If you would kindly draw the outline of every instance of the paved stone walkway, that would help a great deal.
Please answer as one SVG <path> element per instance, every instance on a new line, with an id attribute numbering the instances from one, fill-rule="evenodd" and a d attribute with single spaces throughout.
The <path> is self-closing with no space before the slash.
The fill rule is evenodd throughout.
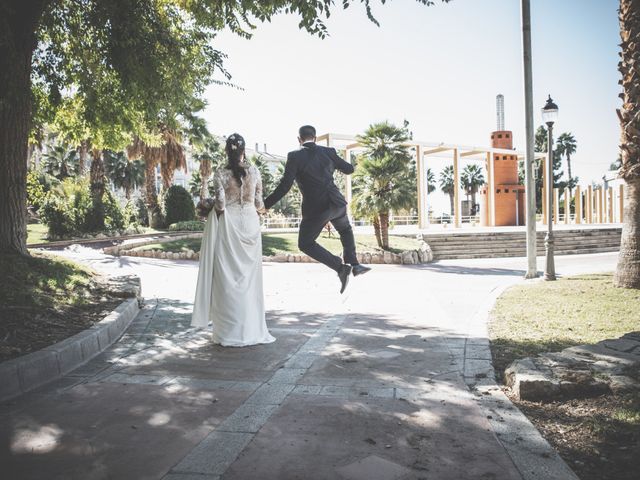
<path id="1" fill-rule="evenodd" d="M 190 329 L 189 322 L 196 271 L 194 263 L 125 258 L 111 259 L 84 249 L 65 253 L 107 271 L 140 274 L 147 304 L 122 339 L 109 350 L 62 380 L 0 406 L 0 461 L 3 477 L 14 479 L 156 479 L 175 480 L 252 479 L 520 479 L 528 475 L 498 439 L 496 429 L 471 387 L 483 384 L 492 371 L 487 346 L 485 315 L 495 296 L 507 285 L 521 281 L 523 259 L 450 261 L 415 267 L 377 265 L 372 273 L 353 280 L 344 296 L 337 295 L 337 281 L 332 273 L 315 264 L 264 265 L 268 323 L 277 340 L 274 344 L 236 349 L 211 345 L 206 332 Z M 558 271 L 566 274 L 614 269 L 615 254 L 559 258 Z"/>

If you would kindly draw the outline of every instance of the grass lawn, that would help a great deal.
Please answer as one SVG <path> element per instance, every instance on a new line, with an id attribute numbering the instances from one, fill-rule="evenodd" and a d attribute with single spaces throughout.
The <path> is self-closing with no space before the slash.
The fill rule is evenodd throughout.
<path id="1" fill-rule="evenodd" d="M 626 333 L 640 330 L 640 290 L 613 288 L 611 273 L 563 278 L 553 282 L 541 282 L 513 287 L 499 298 L 492 313 L 489 327 L 492 353 L 497 374 L 502 377 L 505 369 L 514 359 L 535 355 L 542 352 L 560 350 L 569 346 L 596 342 L 609 338 L 616 338 Z M 640 467 L 640 395 L 636 393 L 603 395 L 599 397 L 556 401 L 548 403 L 513 400 L 555 448 L 582 480 L 635 480 Z"/>
<path id="2" fill-rule="evenodd" d="M 104 294 L 97 282 L 98 276 L 87 268 L 58 257 L 33 252 L 31 257 L 0 254 L 0 350 L 0 361 L 19 356 L 55 343 L 81 331 L 99 321 L 122 301 Z"/>
<path id="3" fill-rule="evenodd" d="M 48 234 L 48 228 L 44 224 L 38 223 L 32 223 L 27 225 L 27 244 L 34 244 L 47 243 L 50 241 L 46 238 Z"/>
<path id="4" fill-rule="evenodd" d="M 570 346 L 597 342 L 609 338 L 616 338 L 628 332 L 640 330 L 640 290 L 614 288 L 612 274 L 598 274 L 562 278 L 554 282 L 540 282 L 512 287 L 499 298 L 492 312 L 489 328 L 496 370 L 500 375 L 513 360 L 547 351 L 557 351 Z"/>
<path id="5" fill-rule="evenodd" d="M 263 255 L 270 256 L 285 253 L 296 254 L 301 253 L 297 246 L 297 234 L 293 233 L 284 233 L 278 234 L 272 233 L 262 234 L 263 248 Z M 169 242 L 152 244 L 141 247 L 135 250 L 158 250 L 170 252 L 179 252 L 189 250 L 200 251 L 201 239 L 186 239 Z M 390 243 L 391 251 L 398 253 L 402 251 L 413 249 L 417 249 L 419 245 L 418 241 L 412 238 L 395 236 L 390 236 Z M 357 250 L 362 253 L 379 251 L 374 235 L 356 235 L 356 242 Z M 338 235 L 334 233 L 331 237 L 323 233 L 320 237 L 318 242 L 330 251 L 337 254 L 341 254 L 342 248 Z"/>

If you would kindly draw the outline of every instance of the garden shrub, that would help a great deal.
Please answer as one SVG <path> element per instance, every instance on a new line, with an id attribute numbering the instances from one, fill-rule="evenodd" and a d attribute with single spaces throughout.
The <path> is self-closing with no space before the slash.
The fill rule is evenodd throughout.
<path id="1" fill-rule="evenodd" d="M 191 221 L 184 221 L 175 223 L 169 226 L 169 231 L 191 231 L 200 232 L 204 230 L 205 223 L 201 221 L 197 220 Z"/>
<path id="2" fill-rule="evenodd" d="M 105 229 L 110 232 L 123 230 L 129 225 L 125 220 L 124 211 L 110 190 L 105 190 L 103 198 Z"/>
<path id="3" fill-rule="evenodd" d="M 105 191 L 103 198 L 103 205 L 95 207 L 93 203 L 88 180 L 82 180 L 67 178 L 47 194 L 39 211 L 42 222 L 49 228 L 49 238 L 67 238 L 88 233 L 95 233 L 101 231 L 118 231 L 123 230 L 129 225 L 124 212 L 110 190 Z M 95 208 L 101 208 L 104 215 L 104 226 L 96 224 L 96 219 L 101 218 Z"/>
<path id="4" fill-rule="evenodd" d="M 168 189 L 163 197 L 165 223 L 168 225 L 183 221 L 191 221 L 195 219 L 195 207 L 193 199 L 187 190 L 183 187 L 177 185 L 173 185 Z"/>
<path id="5" fill-rule="evenodd" d="M 147 207 L 143 199 L 139 198 L 135 201 L 134 208 L 135 220 L 139 225 L 144 226 L 149 226 L 149 219 Z"/>
<path id="6" fill-rule="evenodd" d="M 46 192 L 44 187 L 39 180 L 39 176 L 37 172 L 32 170 L 27 173 L 27 205 L 31 207 L 36 211 L 41 207 L 44 201 L 46 196 Z"/>

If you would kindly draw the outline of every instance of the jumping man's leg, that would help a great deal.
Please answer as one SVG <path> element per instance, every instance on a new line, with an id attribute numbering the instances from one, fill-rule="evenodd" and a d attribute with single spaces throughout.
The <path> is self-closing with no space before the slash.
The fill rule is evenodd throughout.
<path id="1" fill-rule="evenodd" d="M 359 263 L 357 259 L 355 241 L 352 227 L 351 226 L 347 214 L 346 207 L 341 207 L 336 213 L 335 217 L 331 219 L 331 222 L 338 233 L 343 247 L 343 259 L 346 264 L 357 265 Z"/>
<path id="2" fill-rule="evenodd" d="M 310 218 L 303 218 L 300 225 L 298 244 L 300 250 L 317 261 L 324 264 L 337 272 L 339 272 L 343 264 L 340 258 L 332 254 L 316 242 L 316 240 L 322 231 L 328 220 L 328 218 L 321 216 Z"/>

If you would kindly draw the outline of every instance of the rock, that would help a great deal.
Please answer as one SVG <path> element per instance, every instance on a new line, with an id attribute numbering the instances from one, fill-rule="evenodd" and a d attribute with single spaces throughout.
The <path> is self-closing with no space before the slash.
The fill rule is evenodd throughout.
<path id="1" fill-rule="evenodd" d="M 421 263 L 429 263 L 433 261 L 433 253 L 430 247 L 427 242 L 422 241 L 419 248 L 418 253 L 419 251 L 419 256 L 421 256 Z"/>
<path id="2" fill-rule="evenodd" d="M 403 264 L 411 265 L 416 264 L 416 262 L 413 256 L 415 252 L 411 251 L 405 251 L 400 254 L 401 262 Z"/>
<path id="3" fill-rule="evenodd" d="M 386 250 L 383 254 L 383 263 L 386 264 L 393 264 L 394 262 L 394 257 L 392 253 L 387 251 Z"/>
<path id="4" fill-rule="evenodd" d="M 162 251 L 160 255 L 161 260 L 162 259 L 166 259 L 167 257 L 167 252 Z"/>

